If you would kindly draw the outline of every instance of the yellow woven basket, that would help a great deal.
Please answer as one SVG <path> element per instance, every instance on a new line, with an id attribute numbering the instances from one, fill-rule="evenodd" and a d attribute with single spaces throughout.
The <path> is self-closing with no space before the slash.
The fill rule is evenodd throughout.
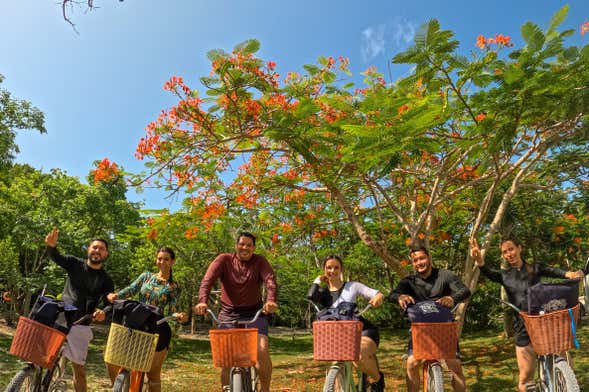
<path id="1" fill-rule="evenodd" d="M 150 370 L 158 339 L 158 334 L 152 334 L 137 330 L 131 329 L 112 322 L 104 354 L 104 358 L 105 362 L 118 366 L 139 371 L 146 372 Z"/>

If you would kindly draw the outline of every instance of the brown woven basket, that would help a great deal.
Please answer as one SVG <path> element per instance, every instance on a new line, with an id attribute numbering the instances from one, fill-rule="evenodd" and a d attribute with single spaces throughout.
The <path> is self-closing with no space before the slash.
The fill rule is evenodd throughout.
<path id="1" fill-rule="evenodd" d="M 447 359 L 455 359 L 458 342 L 458 322 L 435 322 L 430 323 L 414 322 L 411 327 L 413 355 L 415 359 L 424 360 Z"/>
<path id="2" fill-rule="evenodd" d="M 571 321 L 568 309 L 556 311 L 541 315 L 530 315 L 524 312 L 519 313 L 523 320 L 535 352 L 540 355 L 551 354 L 556 354 L 573 348 L 574 344 Z M 579 304 L 572 308 L 576 324 L 579 318 Z"/>
<path id="3" fill-rule="evenodd" d="M 209 332 L 212 355 L 213 363 L 215 367 L 225 368 L 236 367 L 249 367 L 257 364 L 258 344 L 258 332 L 257 328 L 234 328 L 232 329 L 211 329 Z"/>
<path id="4" fill-rule="evenodd" d="M 53 366 L 58 353 L 66 338 L 65 334 L 55 329 L 43 324 L 22 316 L 19 319 L 9 352 L 19 357 L 25 361 L 33 363 L 44 368 L 49 368 Z"/>
<path id="5" fill-rule="evenodd" d="M 315 360 L 338 361 L 358 361 L 360 353 L 360 347 L 362 327 L 362 322 L 353 320 L 348 321 L 316 321 L 312 323 L 313 335 L 313 355 Z"/>

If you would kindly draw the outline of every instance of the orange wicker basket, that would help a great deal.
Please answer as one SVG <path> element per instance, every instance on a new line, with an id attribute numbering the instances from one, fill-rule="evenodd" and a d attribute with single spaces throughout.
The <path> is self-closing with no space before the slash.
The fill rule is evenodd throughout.
<path id="1" fill-rule="evenodd" d="M 257 361 L 258 347 L 258 332 L 257 328 L 237 328 L 235 329 L 213 329 L 209 330 L 213 364 L 216 367 L 224 368 L 237 367 L 249 367 L 255 365 Z"/>
<path id="2" fill-rule="evenodd" d="M 415 359 L 433 360 L 438 359 L 455 359 L 458 342 L 458 322 L 435 322 L 429 323 L 419 322 L 415 322 L 411 324 L 413 355 Z"/>
<path id="3" fill-rule="evenodd" d="M 9 352 L 14 355 L 19 357 L 25 361 L 33 363 L 44 368 L 49 368 L 53 366 L 58 353 L 66 338 L 65 334 L 57 330 L 46 325 L 22 316 L 19 319 Z"/>
<path id="4" fill-rule="evenodd" d="M 344 320 L 340 321 L 316 321 L 312 323 L 313 335 L 313 355 L 315 360 L 338 361 L 357 361 L 359 358 L 362 327 L 362 322 L 353 320 Z"/>
<path id="5" fill-rule="evenodd" d="M 556 354 L 570 349 L 574 347 L 574 339 L 572 329 L 571 320 L 568 309 L 566 309 L 539 315 L 530 315 L 524 312 L 519 313 L 522 317 L 533 347 L 535 352 L 540 355 L 551 354 Z M 579 317 L 579 304 L 572 308 L 576 324 Z"/>

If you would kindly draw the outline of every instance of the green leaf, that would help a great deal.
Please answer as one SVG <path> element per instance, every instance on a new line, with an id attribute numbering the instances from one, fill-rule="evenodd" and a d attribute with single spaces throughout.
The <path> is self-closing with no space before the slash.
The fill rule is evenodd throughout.
<path id="1" fill-rule="evenodd" d="M 568 14 L 569 9 L 569 5 L 567 4 L 566 4 L 559 10 L 554 14 L 551 20 L 550 25 L 548 29 L 549 32 L 556 29 L 556 27 L 557 27 L 563 23 L 566 18 Z"/>
<path id="2" fill-rule="evenodd" d="M 323 81 L 328 84 L 330 84 L 336 81 L 336 74 L 332 72 L 325 72 L 323 75 Z"/>
<path id="3" fill-rule="evenodd" d="M 535 52 L 541 49 L 544 43 L 545 39 L 544 35 L 539 27 L 535 24 L 531 22 L 526 22 L 521 29 L 522 36 L 526 42 L 529 49 L 533 52 Z"/>
<path id="4" fill-rule="evenodd" d="M 506 69 L 504 73 L 504 79 L 506 83 L 511 84 L 519 80 L 524 76 L 524 72 L 519 68 L 515 66 L 511 63 Z"/>
<path id="5" fill-rule="evenodd" d="M 237 45 L 236 45 L 234 49 L 241 52 L 245 54 L 252 54 L 256 52 L 260 49 L 260 43 L 258 40 L 254 39 L 249 39 Z"/>
<path id="6" fill-rule="evenodd" d="M 229 56 L 224 50 L 220 49 L 214 49 L 207 52 L 207 57 L 211 62 L 216 61 L 220 59 L 225 59 L 229 57 Z"/>
<path id="7" fill-rule="evenodd" d="M 320 72 L 320 68 L 314 65 L 310 64 L 306 64 L 302 67 L 311 75 L 315 75 Z"/>

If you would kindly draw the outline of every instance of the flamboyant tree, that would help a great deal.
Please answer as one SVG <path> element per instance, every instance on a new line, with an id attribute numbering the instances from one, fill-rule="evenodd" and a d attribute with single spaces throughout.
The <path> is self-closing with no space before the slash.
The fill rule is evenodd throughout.
<path id="1" fill-rule="evenodd" d="M 185 84 L 181 77 L 174 77 L 163 87 L 177 95 L 180 101 L 147 127 L 137 149 L 137 158 L 149 160 L 148 180 L 174 191 L 185 190 L 187 209 L 193 214 L 195 226 L 206 230 L 230 209 L 237 208 L 260 211 L 260 220 L 269 215 L 282 221 L 274 230 L 276 242 L 296 231 L 317 238 L 336 234 L 338 225 L 349 224 L 363 243 L 399 275 L 406 275 L 404 243 L 418 239 L 428 242 L 448 240 L 457 234 L 439 221 L 461 216 L 461 225 L 455 229 L 468 231 L 468 237 L 484 236 L 482 247 L 484 255 L 498 231 L 509 203 L 521 188 L 552 189 L 561 185 L 564 179 L 554 167 L 566 157 L 577 157 L 566 172 L 578 177 L 578 168 L 586 166 L 587 128 L 589 47 L 564 46 L 564 39 L 575 31 L 557 31 L 569 8 L 565 7 L 556 13 L 545 32 L 529 21 L 521 29 L 526 46 L 512 49 L 511 38 L 501 35 L 491 38 L 480 36 L 469 58 L 462 56 L 451 31 L 441 30 L 438 22 L 432 19 L 416 34 L 414 46 L 394 57 L 393 62 L 413 65 L 412 74 L 389 85 L 373 67 L 367 70 L 362 88 L 346 82 L 349 75 L 347 58 L 320 58 L 317 65 L 304 65 L 305 73 L 290 72 L 282 80 L 273 61 L 266 62 L 254 55 L 260 45 L 253 39 L 237 46 L 230 54 L 218 49 L 208 53 L 213 66 L 210 75 L 200 79 L 206 90 L 203 96 Z M 460 269 L 467 284 L 474 289 L 479 276 L 467 255 Z"/>

